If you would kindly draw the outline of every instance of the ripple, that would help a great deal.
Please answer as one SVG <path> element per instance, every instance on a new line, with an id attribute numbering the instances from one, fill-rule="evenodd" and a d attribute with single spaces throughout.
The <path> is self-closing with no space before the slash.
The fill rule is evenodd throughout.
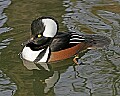
<path id="1" fill-rule="evenodd" d="M 10 41 L 14 40 L 10 38 L 9 38 L 7 39 L 6 39 L 1 42 L 0 43 L 0 49 L 3 49 L 7 47 L 10 43 Z"/>
<path id="2" fill-rule="evenodd" d="M 119 96 L 120 94 L 120 43 L 120 16 L 119 11 L 115 11 L 119 9 L 119 5 L 116 5 L 116 1 L 120 2 L 119 1 L 119 0 L 91 0 L 79 0 L 75 1 L 65 0 L 64 5 L 62 6 L 66 7 L 66 14 L 63 15 L 63 19 L 65 20 L 61 23 L 63 23 L 67 26 L 68 30 L 73 31 L 79 32 L 81 34 L 83 33 L 88 34 L 95 33 L 107 36 L 112 40 L 112 44 L 109 45 L 107 49 L 93 50 L 88 51 L 81 59 L 83 63 L 86 63 L 83 65 L 77 66 L 76 65 L 74 69 L 71 65 L 65 72 L 61 74 L 61 77 L 57 84 L 55 85 L 54 89 L 57 96 L 108 96 Z M 85 32 L 85 29 L 83 30 L 83 25 L 86 30 Z M 95 9 L 94 10 L 91 8 L 95 7 Z M 88 31 L 92 31 L 90 33 Z"/>
<path id="3" fill-rule="evenodd" d="M 5 8 L 9 7 L 7 6 L 11 4 L 11 1 L 9 0 L 0 0 L 0 34 L 3 34 L 1 33 L 7 32 L 11 30 L 11 28 L 7 27 L 3 27 L 3 26 L 6 22 L 8 19 L 5 13 L 3 12 Z"/>
<path id="4" fill-rule="evenodd" d="M 62 17 L 64 18 L 64 22 L 63 23 L 67 25 L 68 29 L 68 30 L 72 31 L 81 32 L 79 31 L 85 32 L 83 31 L 82 31 L 80 27 L 77 25 L 83 25 L 87 27 L 85 28 L 89 28 L 89 32 L 91 29 L 94 33 L 95 32 L 102 30 L 112 30 L 111 26 L 107 24 L 100 19 L 95 15 L 90 12 L 90 10 L 92 6 L 92 4 L 90 7 L 90 5 L 92 1 L 93 0 L 87 2 L 86 0 L 84 3 L 80 1 L 76 1 L 78 2 L 73 4 L 70 2 L 65 3 L 64 2 L 65 8 L 68 3 L 69 7 L 68 5 L 65 11 L 66 11 L 66 14 Z M 72 27 L 71 26 L 71 25 L 75 27 L 74 28 Z M 95 3 L 97 3 L 96 1 Z"/>
<path id="5" fill-rule="evenodd" d="M 5 74 L 0 70 L 0 96 L 13 96 L 14 95 L 16 90 L 17 90 L 17 85 L 16 87 L 15 83 L 12 82 L 9 77 L 5 76 L 7 75 Z"/>

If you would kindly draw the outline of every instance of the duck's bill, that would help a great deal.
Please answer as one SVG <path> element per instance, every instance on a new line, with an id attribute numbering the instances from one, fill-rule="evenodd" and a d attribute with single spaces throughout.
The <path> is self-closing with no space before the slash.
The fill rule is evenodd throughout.
<path id="1" fill-rule="evenodd" d="M 25 41 L 27 42 L 24 42 L 20 45 L 25 46 L 29 43 L 29 41 Z"/>
<path id="2" fill-rule="evenodd" d="M 23 43 L 22 42 L 22 46 L 27 46 L 25 45 L 30 46 L 31 46 L 31 45 L 36 47 L 43 48 L 47 46 L 49 46 L 50 42 L 51 44 L 52 39 L 51 38 L 42 36 L 41 38 L 32 38 L 29 40 Z"/>
<path id="3" fill-rule="evenodd" d="M 21 44 L 23 46 L 25 46 L 31 42 L 33 42 L 34 37 L 33 39 L 33 37 L 31 38 L 30 39 L 26 41 Z"/>

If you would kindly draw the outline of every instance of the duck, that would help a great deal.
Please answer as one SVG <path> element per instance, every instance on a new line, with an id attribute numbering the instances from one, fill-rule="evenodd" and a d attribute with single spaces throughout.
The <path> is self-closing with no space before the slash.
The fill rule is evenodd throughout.
<path id="1" fill-rule="evenodd" d="M 72 60 L 76 62 L 75 59 L 76 57 L 74 56 L 78 56 L 79 53 L 84 50 L 89 49 L 89 50 L 96 47 L 102 47 L 106 44 L 108 45 L 110 41 L 107 37 L 98 35 L 88 35 L 80 34 L 76 32 L 59 32 L 59 28 L 58 21 L 52 17 L 47 16 L 43 16 L 33 20 L 33 21 L 31 25 L 31 38 L 27 41 L 23 43 L 24 47 L 21 53 L 22 58 L 31 62 L 45 62 L 43 63 L 51 62 L 55 62 L 67 59 L 73 57 L 75 57 L 75 58 Z"/>

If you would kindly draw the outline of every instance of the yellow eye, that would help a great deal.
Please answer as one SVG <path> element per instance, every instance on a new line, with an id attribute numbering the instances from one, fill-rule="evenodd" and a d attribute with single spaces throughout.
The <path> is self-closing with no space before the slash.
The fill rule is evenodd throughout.
<path id="1" fill-rule="evenodd" d="M 40 38 L 41 36 L 39 33 L 38 37 Z"/>

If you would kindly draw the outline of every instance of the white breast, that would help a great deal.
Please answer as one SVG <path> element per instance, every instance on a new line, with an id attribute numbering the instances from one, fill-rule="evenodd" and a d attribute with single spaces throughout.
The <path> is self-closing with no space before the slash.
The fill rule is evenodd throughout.
<path id="1" fill-rule="evenodd" d="M 45 49 L 42 49 L 38 51 L 34 51 L 30 49 L 30 48 L 25 46 L 21 54 L 22 54 L 22 58 L 32 62 L 35 60 L 40 53 L 41 52 Z M 46 62 L 48 58 L 49 52 L 49 47 L 48 47 L 43 57 L 42 56 L 42 60 L 41 58 L 38 62 Z"/>

